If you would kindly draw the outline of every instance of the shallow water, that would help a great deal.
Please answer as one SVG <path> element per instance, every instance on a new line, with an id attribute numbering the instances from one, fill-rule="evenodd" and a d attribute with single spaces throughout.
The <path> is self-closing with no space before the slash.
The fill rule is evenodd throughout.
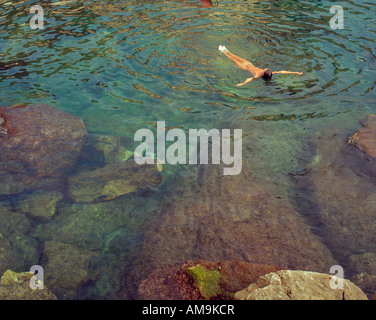
<path id="1" fill-rule="evenodd" d="M 348 1 L 342 4 L 345 11 L 344 30 L 332 30 L 329 26 L 331 1 L 221 1 L 210 7 L 202 1 L 156 1 L 130 1 L 62 1 L 43 6 L 47 24 L 43 30 L 32 30 L 29 26 L 29 7 L 39 1 L 0 1 L 0 107 L 21 103 L 44 103 L 82 118 L 90 133 L 102 133 L 125 137 L 129 143 L 126 147 L 134 151 L 133 135 L 140 127 L 153 129 L 157 120 L 165 120 L 168 127 L 190 128 L 241 128 L 243 132 L 243 158 L 254 179 L 271 192 L 287 199 L 321 237 L 339 263 L 346 264 L 349 256 L 366 252 L 376 253 L 376 245 L 369 243 L 367 249 L 359 239 L 365 235 L 353 233 L 355 247 L 348 250 L 337 250 L 330 238 L 336 237 L 317 221 L 319 212 L 330 210 L 335 214 L 345 211 L 348 204 L 339 202 L 335 209 L 326 208 L 326 202 L 321 202 L 307 182 L 300 188 L 294 178 L 315 160 L 322 138 L 325 142 L 332 129 L 345 135 L 358 131 L 360 120 L 370 113 L 375 113 L 375 76 L 376 62 L 375 39 L 375 4 L 370 1 Z M 163 184 L 142 196 L 131 196 L 99 204 L 100 211 L 116 213 L 103 213 L 104 220 L 87 220 L 93 207 L 78 204 L 62 203 L 56 218 L 46 223 L 38 223 L 28 235 L 39 243 L 35 256 L 41 255 L 44 240 L 53 240 L 92 250 L 99 254 L 97 269 L 103 268 L 103 274 L 85 288 L 78 290 L 76 298 L 107 298 L 126 285 L 117 284 L 124 273 L 132 273 L 132 268 L 142 268 L 142 262 L 134 263 L 140 246 L 144 246 L 144 225 L 152 219 L 157 223 L 160 210 L 174 201 L 168 195 L 175 190 L 187 188 L 196 182 L 197 169 L 165 165 Z M 275 75 L 270 82 L 254 81 L 243 87 L 235 87 L 249 75 L 235 66 L 217 50 L 221 43 L 234 53 L 253 62 L 256 66 L 278 70 L 303 71 L 303 76 Z M 354 160 L 349 170 L 357 177 L 363 166 L 362 161 Z M 81 232 L 65 234 L 62 230 L 74 222 L 80 225 Z M 344 178 L 350 185 L 360 183 L 348 174 L 336 181 L 339 192 Z M 336 161 L 330 166 L 333 157 L 324 155 L 324 162 L 336 177 Z M 361 183 L 373 198 L 375 179 Z M 372 207 L 366 212 L 370 220 L 376 214 Z M 90 238 L 98 234 L 98 244 L 91 245 Z M 195 200 L 182 197 L 181 201 L 191 205 Z M 331 148 L 323 146 L 324 152 Z"/>

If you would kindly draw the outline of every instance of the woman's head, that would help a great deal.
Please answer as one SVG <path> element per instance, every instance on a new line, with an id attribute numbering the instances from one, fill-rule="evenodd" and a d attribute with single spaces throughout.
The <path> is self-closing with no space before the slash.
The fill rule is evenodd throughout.
<path id="1" fill-rule="evenodd" d="M 272 77 L 272 71 L 269 69 L 264 69 L 264 75 L 261 77 L 266 80 L 270 80 Z"/>

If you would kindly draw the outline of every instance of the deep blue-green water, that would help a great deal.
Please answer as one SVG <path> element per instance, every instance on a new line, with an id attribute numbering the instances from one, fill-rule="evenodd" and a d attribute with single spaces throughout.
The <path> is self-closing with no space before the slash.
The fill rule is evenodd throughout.
<path id="1" fill-rule="evenodd" d="M 157 120 L 166 121 L 167 127 L 192 128 L 242 128 L 245 142 L 243 157 L 257 181 L 294 202 L 295 184 L 290 177 L 312 161 L 312 150 L 306 149 L 323 131 L 331 129 L 352 133 L 359 129 L 359 121 L 368 114 L 375 113 L 376 83 L 375 19 L 376 5 L 371 1 L 250 1 L 218 1 L 210 7 L 206 1 L 153 0 L 149 1 L 66 1 L 52 2 L 3 0 L 0 6 L 0 108 L 20 103 L 44 103 L 81 118 L 90 133 L 102 133 L 125 137 L 131 142 L 126 147 L 134 150 L 133 135 L 139 128 L 153 129 Z M 256 80 L 240 88 L 235 85 L 248 77 L 247 72 L 241 70 L 218 51 L 218 45 L 224 45 L 232 52 L 251 61 L 257 66 L 274 70 L 286 70 L 303 72 L 303 76 L 289 75 L 275 75 L 271 81 Z M 136 243 L 142 243 L 142 224 L 161 208 L 160 195 L 154 195 L 149 202 L 134 204 L 139 216 L 122 222 L 127 251 Z M 167 165 L 164 172 L 165 183 L 160 187 L 169 190 L 169 181 L 179 184 L 189 183 L 189 173 L 184 173 L 175 166 Z M 43 30 L 32 30 L 29 25 L 29 8 L 38 3 L 44 8 L 45 25 Z M 330 7 L 336 3 L 344 7 L 344 29 L 330 29 Z M 61 219 L 38 226 L 36 233 L 29 234 L 43 244 L 43 232 L 65 225 L 66 220 Z M 105 297 L 109 290 L 105 285 L 99 285 L 84 297 Z M 115 253 L 106 259 L 108 270 L 117 269 Z M 107 241 L 103 244 L 106 248 L 116 228 L 111 228 L 105 232 Z M 82 246 L 78 235 L 65 242 Z M 68 218 L 75 214 L 75 206 L 66 209 Z M 305 216 L 310 216 L 309 207 L 303 211 Z M 337 256 L 340 262 L 347 257 Z M 356 252 L 363 252 L 360 244 Z M 128 256 L 122 256 L 125 265 Z M 308 201 L 314 202 L 308 193 Z"/>

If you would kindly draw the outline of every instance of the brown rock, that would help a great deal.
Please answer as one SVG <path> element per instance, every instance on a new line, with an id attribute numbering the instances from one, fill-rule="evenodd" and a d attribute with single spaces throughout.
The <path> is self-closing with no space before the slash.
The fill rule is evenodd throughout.
<path id="1" fill-rule="evenodd" d="M 364 126 L 360 130 L 349 138 L 348 144 L 349 143 L 355 146 L 359 149 L 367 153 L 372 157 L 376 157 L 376 114 L 371 114 L 366 117 L 366 119 L 360 123 Z"/>
<path id="2" fill-rule="evenodd" d="M 187 185 L 185 189 L 168 195 L 170 197 L 164 207 L 157 223 L 153 220 L 147 227 L 145 234 L 144 249 L 148 256 L 153 258 L 154 263 L 179 259 L 186 257 L 218 261 L 229 259 L 242 260 L 253 263 L 277 265 L 286 268 L 324 268 L 331 258 L 330 253 L 311 232 L 309 228 L 287 200 L 274 197 L 244 172 L 238 176 L 223 176 L 219 173 L 207 173 L 208 175 L 201 185 Z M 207 169 L 215 171 L 219 168 Z"/>
<path id="3" fill-rule="evenodd" d="M 0 108 L 0 147 L 1 151 L 0 156 L 0 194 L 11 194 L 23 192 L 25 188 L 36 189 L 46 188 L 61 182 L 74 164 L 87 136 L 87 132 L 84 123 L 78 118 L 43 104 L 36 105 L 21 105 L 10 107 Z"/>
<path id="4" fill-rule="evenodd" d="M 144 300 L 201 300 L 205 299 L 200 291 L 195 284 L 191 276 L 187 273 L 187 269 L 197 265 L 199 265 L 209 270 L 217 270 L 220 275 L 219 284 L 220 290 L 223 294 L 211 297 L 211 299 L 228 299 L 236 292 L 240 290 L 250 283 L 256 281 L 259 276 L 275 271 L 281 270 L 278 267 L 248 263 L 243 261 L 227 261 L 211 262 L 200 260 L 195 262 L 188 261 L 183 263 L 170 264 L 156 270 L 149 275 L 148 278 L 141 282 L 138 291 L 138 298 Z"/>
<path id="5" fill-rule="evenodd" d="M 237 300 L 368 300 L 365 294 L 357 286 L 347 279 L 343 279 L 343 289 L 335 289 L 331 288 L 331 282 L 332 275 L 320 273 L 296 270 L 297 271 L 285 270 L 274 272 L 260 277 L 256 282 L 250 285 L 245 289 L 236 293 L 234 297 Z"/>
<path id="6" fill-rule="evenodd" d="M 183 270 L 193 264 L 188 263 L 186 264 L 177 263 L 167 265 L 151 273 L 148 278 L 141 282 L 138 291 L 138 298 L 142 300 L 202 300 L 204 299 L 200 293 L 199 289 L 195 287 L 192 278 Z"/>

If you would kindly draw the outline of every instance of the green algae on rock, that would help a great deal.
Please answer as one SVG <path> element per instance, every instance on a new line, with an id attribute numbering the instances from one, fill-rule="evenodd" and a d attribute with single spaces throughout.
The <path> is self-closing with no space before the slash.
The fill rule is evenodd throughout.
<path id="1" fill-rule="evenodd" d="M 186 272 L 191 275 L 196 286 L 198 287 L 204 298 L 208 299 L 214 297 L 223 293 L 219 284 L 220 274 L 219 270 L 211 270 L 206 268 L 199 264 L 196 265 L 188 268 L 187 267 Z"/>
<path id="2" fill-rule="evenodd" d="M 0 280 L 0 300 L 57 300 L 56 296 L 43 284 L 43 289 L 37 289 L 33 290 L 30 286 L 30 279 L 34 276 L 31 272 L 27 272 L 17 273 L 10 270 L 7 270 L 3 275 Z"/>

